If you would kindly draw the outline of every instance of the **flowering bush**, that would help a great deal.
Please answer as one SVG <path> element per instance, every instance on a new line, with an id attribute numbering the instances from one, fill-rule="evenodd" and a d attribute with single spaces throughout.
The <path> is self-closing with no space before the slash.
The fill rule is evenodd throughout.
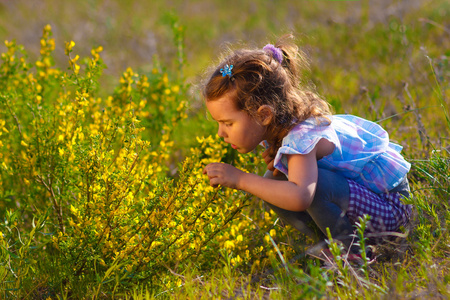
<path id="1" fill-rule="evenodd" d="M 264 246 L 271 248 L 270 239 L 287 233 L 284 228 L 273 225 L 276 217 L 263 209 L 244 209 L 252 197 L 227 189 L 212 189 L 201 172 L 207 163 L 221 160 L 255 173 L 260 162 L 256 154 L 245 157 L 231 153 L 225 144 L 212 137 L 197 137 L 198 146 L 192 149 L 174 177 L 170 177 L 170 162 L 174 153 L 173 130 L 186 116 L 186 86 L 154 68 L 150 75 L 138 74 L 129 68 L 124 72 L 113 94 L 104 98 L 98 96 L 98 80 L 104 67 L 101 57 L 102 47 L 93 48 L 90 57 L 82 58 L 73 54 L 74 41 L 66 43 L 65 50 L 69 64 L 68 72 L 54 66 L 52 55 L 55 46 L 50 26 L 45 26 L 41 42 L 40 58 L 34 63 L 30 63 L 25 50 L 14 42 L 6 42 L 7 52 L 1 55 L 0 78 L 0 198 L 0 211 L 4 220 L 1 227 L 2 260 L 0 274 L 5 291 L 20 290 L 39 278 L 48 291 L 63 289 L 68 293 L 78 290 L 83 292 L 118 291 L 137 284 L 149 285 L 155 290 L 172 288 L 180 284 L 179 278 L 172 275 L 171 270 L 183 270 L 194 263 L 199 270 L 216 264 L 218 255 L 226 256 L 234 266 L 259 265 L 268 258 Z M 56 277 L 42 276 L 42 265 L 55 267 L 46 274 L 56 273 Z M 283 246 L 287 253 L 292 251 L 289 246 Z"/>

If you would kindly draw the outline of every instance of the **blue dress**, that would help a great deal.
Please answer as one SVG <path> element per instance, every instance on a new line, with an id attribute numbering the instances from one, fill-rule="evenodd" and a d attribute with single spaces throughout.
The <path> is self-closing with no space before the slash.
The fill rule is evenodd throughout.
<path id="1" fill-rule="evenodd" d="M 323 119 L 310 118 L 300 123 L 291 130 L 283 140 L 274 160 L 274 167 L 288 176 L 287 155 L 294 154 L 308 154 L 323 137 L 335 145 L 333 153 L 318 160 L 318 167 L 339 173 L 344 177 L 352 180 L 378 194 L 385 193 L 398 185 L 405 177 L 411 166 L 399 152 L 403 149 L 400 145 L 390 142 L 388 133 L 379 125 L 365 119 L 350 115 L 336 115 L 330 116 L 331 124 Z"/>

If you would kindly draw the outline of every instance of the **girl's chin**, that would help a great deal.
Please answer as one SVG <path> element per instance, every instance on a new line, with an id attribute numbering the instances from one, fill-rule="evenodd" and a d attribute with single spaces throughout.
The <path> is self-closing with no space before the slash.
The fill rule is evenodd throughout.
<path id="1" fill-rule="evenodd" d="M 242 154 L 245 154 L 253 150 L 254 149 L 251 149 L 239 147 L 233 144 L 230 144 L 231 147 L 238 152 Z"/>
<path id="2" fill-rule="evenodd" d="M 251 152 L 252 150 L 240 148 L 236 148 L 236 151 L 242 154 L 245 154 Z"/>

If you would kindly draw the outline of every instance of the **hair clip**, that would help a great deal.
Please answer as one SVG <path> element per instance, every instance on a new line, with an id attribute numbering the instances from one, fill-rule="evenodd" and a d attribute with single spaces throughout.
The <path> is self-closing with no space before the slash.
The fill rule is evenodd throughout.
<path id="1" fill-rule="evenodd" d="M 273 57 L 281 64 L 283 60 L 283 57 L 282 50 L 278 48 L 271 44 L 267 44 L 267 45 L 263 47 L 263 50 L 271 52 Z"/>
<path id="2" fill-rule="evenodd" d="M 232 74 L 231 71 L 233 67 L 233 65 L 229 66 L 227 63 L 224 67 L 225 68 L 220 69 L 220 73 L 222 74 L 222 77 L 224 77 L 228 75 L 231 79 Z"/>

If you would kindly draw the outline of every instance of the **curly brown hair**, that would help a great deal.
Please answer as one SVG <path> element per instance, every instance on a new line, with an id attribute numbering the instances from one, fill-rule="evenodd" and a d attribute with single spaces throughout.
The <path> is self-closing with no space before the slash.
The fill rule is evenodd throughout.
<path id="1" fill-rule="evenodd" d="M 237 108 L 246 112 L 252 117 L 256 117 L 257 111 L 261 106 L 266 105 L 272 110 L 273 117 L 271 122 L 268 126 L 269 135 L 273 138 L 267 141 L 271 146 L 269 155 L 274 156 L 281 145 L 282 140 L 295 125 L 311 117 L 321 118 L 329 123 L 327 116 L 331 115 L 329 104 L 318 95 L 302 81 L 301 72 L 309 68 L 309 63 L 304 54 L 295 43 L 292 35 L 288 34 L 281 37 L 274 46 L 282 50 L 283 58 L 281 63 L 274 57 L 271 51 L 259 49 L 251 49 L 235 50 L 222 61 L 203 86 L 203 97 L 208 101 L 213 101 L 229 93 L 234 100 Z M 231 76 L 222 76 L 220 70 L 226 65 L 233 65 Z"/>

